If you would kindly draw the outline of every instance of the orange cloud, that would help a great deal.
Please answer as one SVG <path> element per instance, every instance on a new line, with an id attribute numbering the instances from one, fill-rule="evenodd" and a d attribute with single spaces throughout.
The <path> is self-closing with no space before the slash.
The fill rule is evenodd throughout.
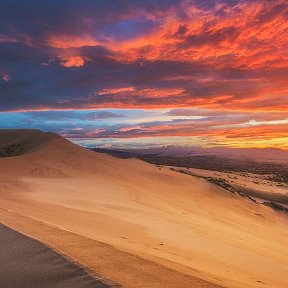
<path id="1" fill-rule="evenodd" d="M 125 87 L 121 88 L 109 88 L 101 90 L 96 94 L 100 95 L 117 94 L 125 93 L 128 92 L 128 93 L 133 92 L 135 91 L 135 87 Z"/>
<path id="2" fill-rule="evenodd" d="M 46 40 L 46 45 L 55 48 L 60 48 L 64 49 L 73 48 L 78 48 L 86 46 L 95 46 L 99 45 L 99 42 L 91 36 L 87 35 L 78 35 L 80 36 L 74 35 L 53 35 Z"/>
<path id="3" fill-rule="evenodd" d="M 65 49 L 72 48 L 79 48 L 87 46 L 101 46 L 112 52 L 113 58 L 123 62 L 133 62 L 137 60 L 194 62 L 199 61 L 212 65 L 217 69 L 225 67 L 243 68 L 279 68 L 288 67 L 287 35 L 288 25 L 286 17 L 288 11 L 286 0 L 268 1 L 254 0 L 256 1 L 240 1 L 235 6 L 218 3 L 214 9 L 201 9 L 187 1 L 181 1 L 177 7 L 159 13 L 135 11 L 138 15 L 154 22 L 155 28 L 149 32 L 135 36 L 129 39 L 120 39 L 98 33 L 84 31 L 83 35 L 63 34 L 49 36 L 45 44 L 51 47 Z M 179 13 L 179 8 L 183 13 Z"/>
<path id="4" fill-rule="evenodd" d="M 142 89 L 134 87 L 125 87 L 121 88 L 110 88 L 101 90 L 96 93 L 96 94 L 101 96 L 110 95 L 117 95 L 120 97 L 128 97 L 130 96 L 137 97 L 156 98 L 172 97 L 175 96 L 180 95 L 185 92 L 185 90 L 181 88 L 150 88 Z"/>
<path id="5" fill-rule="evenodd" d="M 170 9 L 161 19 L 158 29 L 147 35 L 136 37 L 128 41 L 106 43 L 108 48 L 118 52 L 119 60 L 126 61 L 135 61 L 136 59 L 181 61 L 190 62 L 199 60 L 217 64 L 217 67 L 225 66 L 234 67 L 287 67 L 288 53 L 286 48 L 287 38 L 287 30 L 288 26 L 286 17 L 288 6 L 284 4 L 286 1 L 276 1 L 267 4 L 261 1 L 247 2 L 239 1 L 239 4 L 232 8 L 225 7 L 224 11 L 225 15 L 221 11 L 222 16 L 217 16 L 216 12 L 223 8 L 223 5 L 216 6 L 215 10 L 202 10 L 190 4 L 186 1 L 182 1 L 182 10 L 185 11 L 186 17 L 179 16 L 176 10 Z M 273 15 L 272 13 L 281 3 L 285 5 L 282 9 Z M 265 18 L 265 13 L 271 13 L 270 17 Z"/>
<path id="6" fill-rule="evenodd" d="M 79 56 L 72 56 L 70 57 L 63 57 L 59 59 L 61 59 L 60 64 L 61 66 L 69 68 L 72 67 L 80 67 L 84 66 L 85 62 L 85 57 Z"/>

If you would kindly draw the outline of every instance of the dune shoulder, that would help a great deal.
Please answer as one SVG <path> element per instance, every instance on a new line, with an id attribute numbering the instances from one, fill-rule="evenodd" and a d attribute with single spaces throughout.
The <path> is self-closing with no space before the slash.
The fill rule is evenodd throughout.
<path id="1" fill-rule="evenodd" d="M 62 272 L 64 276 L 67 271 L 72 272 L 74 276 L 65 275 L 73 282 L 73 277 L 80 277 L 75 274 L 75 267 L 86 267 L 90 274 L 99 280 L 93 278 L 85 275 L 85 270 L 79 271 L 83 274 L 81 280 L 85 280 L 85 286 L 80 285 L 76 287 L 97 287 L 101 288 L 112 287 L 148 287 L 166 287 L 171 288 L 188 287 L 219 288 L 224 287 L 207 281 L 178 272 L 163 265 L 160 265 L 152 261 L 146 260 L 133 254 L 119 250 L 110 245 L 55 227 L 17 213 L 0 209 L 0 216 L 1 222 L 10 227 L 8 228 L 4 226 L 0 227 L 1 236 L 3 236 L 3 232 L 11 234 L 10 238 L 14 236 L 11 228 L 24 234 L 46 245 L 65 257 L 75 264 L 73 272 L 67 265 L 62 267 L 59 264 L 58 269 Z M 21 243 L 21 248 L 25 249 L 26 242 Z M 11 257 L 11 264 L 17 260 Z M 63 287 L 57 285 L 56 280 L 53 287 Z M 31 259 L 36 266 L 38 261 Z M 49 274 L 46 279 L 52 279 Z M 59 255 L 55 253 L 54 258 Z M 83 279 L 84 275 L 87 279 Z M 38 250 L 36 254 L 39 255 Z"/>
<path id="2" fill-rule="evenodd" d="M 86 288 L 107 288 L 113 287 L 93 277 L 82 267 L 64 257 L 56 251 L 40 242 L 30 238 L 0 223 L 0 257 L 1 261 L 0 270 L 0 287 L 11 288 L 24 288 L 22 287 L 37 288 L 41 287 L 44 288 L 52 287 L 59 288 L 71 287 Z"/>

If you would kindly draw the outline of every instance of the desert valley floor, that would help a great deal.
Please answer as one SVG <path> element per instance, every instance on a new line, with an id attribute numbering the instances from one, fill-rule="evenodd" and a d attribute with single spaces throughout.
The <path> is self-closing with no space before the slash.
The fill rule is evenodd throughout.
<path id="1" fill-rule="evenodd" d="M 288 215 L 250 200 L 231 193 L 202 179 L 179 173 L 135 159 L 120 159 L 107 155 L 93 152 L 78 146 L 53 133 L 46 133 L 35 130 L 2 130 L 0 134 L 0 147 L 13 147 L 21 150 L 21 155 L 0 158 L 0 222 L 7 227 L 38 241 L 80 266 L 85 268 L 88 274 L 113 287 L 208 287 L 255 288 L 261 287 L 278 288 L 286 288 L 288 284 Z"/>

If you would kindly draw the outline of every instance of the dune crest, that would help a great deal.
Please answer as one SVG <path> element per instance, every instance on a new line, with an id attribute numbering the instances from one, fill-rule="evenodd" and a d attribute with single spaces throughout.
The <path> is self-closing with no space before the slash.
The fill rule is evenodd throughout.
<path id="1" fill-rule="evenodd" d="M 0 158 L 0 208 L 7 209 L 95 240 L 110 244 L 121 250 L 129 252 L 182 273 L 198 277 L 225 287 L 239 288 L 250 287 L 264 287 L 287 288 L 288 255 L 287 248 L 288 241 L 288 217 L 271 209 L 232 194 L 201 179 L 177 173 L 168 169 L 163 169 L 136 159 L 124 160 L 93 152 L 78 146 L 54 134 L 49 134 L 38 131 L 18 130 L 13 137 L 13 131 L 1 131 L 0 136 L 0 147 L 13 143 L 25 142 L 29 148 L 20 156 Z"/>
<path id="2" fill-rule="evenodd" d="M 40 150 L 47 145 L 52 141 L 56 139 L 61 139 L 61 137 L 55 133 L 47 132 L 45 133 L 39 130 L 27 129 L 7 129 L 5 130 L 0 130 L 0 149 L 11 146 L 21 146 L 22 150 L 19 151 L 19 155 L 27 154 L 35 151 Z"/>

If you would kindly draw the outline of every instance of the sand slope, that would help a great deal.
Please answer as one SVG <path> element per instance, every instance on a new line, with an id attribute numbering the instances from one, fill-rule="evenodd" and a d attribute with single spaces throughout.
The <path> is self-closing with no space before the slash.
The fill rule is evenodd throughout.
<path id="1" fill-rule="evenodd" d="M 234 195 L 203 180 L 164 169 L 160 169 L 154 166 L 135 159 L 124 160 L 86 150 L 52 134 L 48 134 L 37 131 L 29 131 L 29 138 L 26 131 L 17 131 L 17 141 L 22 141 L 23 136 L 29 148 L 29 152 L 19 156 L 0 159 L 0 207 L 28 216 L 89 238 L 110 244 L 117 248 L 140 256 L 153 262 L 161 264 L 180 272 L 228 287 L 265 287 L 286 288 L 288 281 L 288 221 L 285 215 Z M 0 133 L 0 140 L 5 138 L 5 131 Z"/>
<path id="2" fill-rule="evenodd" d="M 0 287 L 11 288 L 40 288 L 47 288 L 51 287 L 56 288 L 66 288 L 70 287 L 85 288 L 105 288 L 112 287 L 94 279 L 83 270 L 67 260 L 57 253 L 40 243 L 16 232 L 3 225 L 0 224 L 0 257 L 1 261 L 0 270 Z"/>
<path id="3" fill-rule="evenodd" d="M 73 262 L 76 261 L 79 266 L 89 267 L 89 270 L 95 273 L 97 278 L 106 279 L 102 282 L 108 283 L 113 287 L 129 287 L 133 288 L 138 287 L 145 288 L 158 287 L 173 288 L 186 287 L 209 288 L 219 288 L 223 287 L 208 282 L 195 277 L 189 276 L 156 263 L 126 252 L 115 249 L 113 246 L 55 227 L 49 226 L 34 219 L 11 212 L 0 209 L 0 216 L 2 221 L 25 234 L 29 234 L 32 237 L 59 251 Z M 63 275 L 67 274 L 67 270 L 63 269 L 64 267 L 58 266 L 59 272 Z"/>

